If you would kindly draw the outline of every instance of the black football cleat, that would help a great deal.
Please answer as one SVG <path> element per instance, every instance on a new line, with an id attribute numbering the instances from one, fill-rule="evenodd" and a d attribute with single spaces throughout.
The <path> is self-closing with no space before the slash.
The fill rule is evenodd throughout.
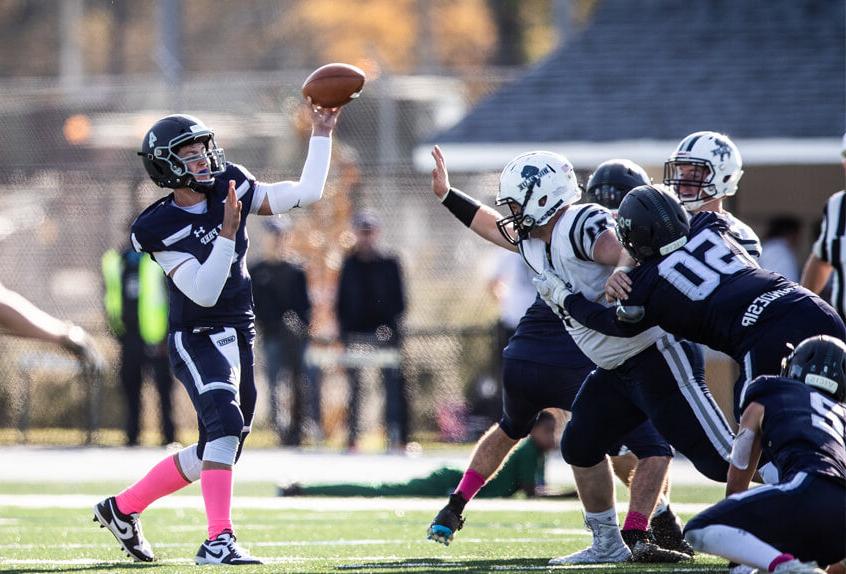
<path id="1" fill-rule="evenodd" d="M 450 496 L 449 503 L 439 511 L 427 530 L 427 539 L 441 543 L 448 546 L 453 539 L 455 533 L 463 527 L 464 523 L 462 512 L 466 502 L 460 494 L 455 493 Z"/>
<path id="2" fill-rule="evenodd" d="M 662 548 L 656 544 L 655 539 L 651 532 L 640 530 L 623 530 L 621 534 L 624 541 L 631 551 L 632 555 L 630 559 L 631 562 L 646 563 L 674 563 L 693 560 L 689 555 L 679 552 Z"/>
<path id="3" fill-rule="evenodd" d="M 693 557 L 695 553 L 694 550 L 684 538 L 682 524 L 679 518 L 674 514 L 669 507 L 667 510 L 659 515 L 652 518 L 650 522 L 650 528 L 657 544 L 663 549 L 678 551 Z"/>
<path id="4" fill-rule="evenodd" d="M 124 552 L 135 561 L 144 562 L 151 562 L 156 559 L 150 544 L 144 537 L 138 513 L 128 515 L 121 512 L 118 508 L 114 497 L 109 497 L 94 506 L 94 522 L 98 522 L 102 528 L 107 528 L 119 543 Z"/>

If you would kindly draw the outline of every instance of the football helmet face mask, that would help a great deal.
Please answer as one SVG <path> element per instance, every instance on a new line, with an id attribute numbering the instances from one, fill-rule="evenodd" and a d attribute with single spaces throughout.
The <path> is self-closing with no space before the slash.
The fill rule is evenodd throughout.
<path id="1" fill-rule="evenodd" d="M 225 161 L 224 150 L 216 145 L 213 131 L 194 116 L 176 114 L 163 117 L 155 123 L 145 135 L 139 155 L 149 176 L 158 186 L 174 189 L 187 187 L 195 191 L 206 192 L 210 190 L 216 177 L 225 171 Z M 199 142 L 203 147 L 196 146 L 192 153 L 184 150 L 180 153 L 180 149 Z"/>
<path id="2" fill-rule="evenodd" d="M 615 212 L 625 196 L 631 189 L 643 185 L 649 185 L 651 181 L 644 169 L 634 162 L 624 159 L 613 159 L 604 162 L 598 166 L 588 179 L 586 187 L 586 201 L 599 204 Z"/>
<path id="3" fill-rule="evenodd" d="M 782 362 L 781 376 L 795 380 L 813 387 L 817 390 L 829 395 L 839 402 L 846 400 L 846 344 L 836 338 L 825 335 L 820 335 L 803 340 Z"/>
<path id="4" fill-rule="evenodd" d="M 738 149 L 728 136 L 716 132 L 704 131 L 693 133 L 683 139 L 668 161 L 664 165 L 664 183 L 674 191 L 685 209 L 689 211 L 696 211 L 709 201 L 734 195 L 743 172 L 742 167 L 742 158 Z"/>
<path id="5" fill-rule="evenodd" d="M 511 211 L 511 215 L 499 220 L 497 226 L 504 238 L 515 246 L 528 236 L 531 230 L 547 223 L 559 211 L 566 206 L 577 202 L 581 197 L 581 189 L 578 184 L 573 167 L 568 160 L 559 154 L 543 151 L 536 151 L 519 155 L 506 165 L 500 176 L 500 188 L 496 198 L 496 205 L 507 205 Z M 512 223 L 516 234 L 510 233 Z"/>
<path id="6" fill-rule="evenodd" d="M 645 185 L 631 190 L 622 201 L 618 213 L 616 229 L 618 238 L 623 246 L 635 260 L 642 262 L 652 258 L 664 256 L 684 246 L 687 242 L 687 236 L 690 228 L 687 214 L 673 195 L 655 186 Z"/>

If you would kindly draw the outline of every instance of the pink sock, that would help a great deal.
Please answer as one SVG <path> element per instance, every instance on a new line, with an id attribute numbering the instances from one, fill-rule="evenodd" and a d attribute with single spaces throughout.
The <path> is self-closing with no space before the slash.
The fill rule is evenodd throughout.
<path id="1" fill-rule="evenodd" d="M 173 456 L 168 456 L 151 469 L 145 476 L 116 496 L 116 503 L 119 510 L 125 514 L 140 513 L 155 500 L 172 493 L 190 484 L 180 473 Z"/>
<path id="2" fill-rule="evenodd" d="M 214 469 L 201 471 L 201 488 L 207 515 L 209 539 L 212 540 L 225 530 L 233 531 L 231 519 L 231 504 L 233 480 L 232 470 Z"/>
<path id="3" fill-rule="evenodd" d="M 633 511 L 629 511 L 626 517 L 626 519 L 622 530 L 640 530 L 644 531 L 648 529 L 648 518 L 644 515 L 638 512 Z"/>
<path id="4" fill-rule="evenodd" d="M 773 572 L 778 565 L 782 563 L 787 562 L 796 558 L 792 555 L 787 553 L 783 553 L 775 558 L 770 564 L 768 568 L 769 572 Z"/>
<path id="5" fill-rule="evenodd" d="M 465 500 L 467 501 L 471 500 L 480 489 L 484 486 L 486 479 L 478 472 L 472 469 L 467 469 L 464 474 L 455 492 L 460 493 Z"/>

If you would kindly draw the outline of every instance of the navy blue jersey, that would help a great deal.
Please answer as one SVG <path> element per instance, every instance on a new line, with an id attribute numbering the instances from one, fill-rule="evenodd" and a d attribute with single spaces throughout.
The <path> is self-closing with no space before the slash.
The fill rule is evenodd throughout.
<path id="1" fill-rule="evenodd" d="M 750 402 L 760 403 L 765 409 L 762 425 L 762 442 L 764 455 L 769 457 L 779 470 L 780 483 L 787 481 L 798 472 L 832 477 L 846 485 L 846 406 L 802 383 L 781 377 L 761 376 L 750 384 L 745 397 L 744 410 Z"/>
<path id="2" fill-rule="evenodd" d="M 590 361 L 579 349 L 565 328 L 562 321 L 538 295 L 533 303 L 526 311 L 503 351 L 503 357 L 548 365 L 575 368 L 592 365 Z"/>
<path id="3" fill-rule="evenodd" d="M 687 244 L 682 248 L 662 258 L 645 262 L 630 272 L 632 290 L 624 305 L 644 310 L 643 318 L 635 322 L 618 321 L 616 309 L 596 305 L 579 296 L 569 296 L 565 303 L 566 311 L 585 326 L 610 335 L 629 336 L 656 325 L 676 335 L 726 353 L 741 362 L 743 356 L 770 327 L 768 323 L 785 318 L 795 303 L 805 299 L 818 299 L 816 295 L 779 275 L 759 268 L 757 264 L 730 234 L 728 221 L 715 212 L 702 212 L 693 216 Z"/>
<path id="4" fill-rule="evenodd" d="M 142 212 L 132 225 L 131 234 L 132 242 L 137 251 L 147 252 L 154 256 L 155 252 L 172 251 L 185 253 L 195 257 L 201 264 L 207 259 L 222 226 L 225 200 L 228 192 L 228 180 L 235 180 L 237 196 L 242 203 L 241 220 L 236 236 L 236 257 L 217 303 L 211 307 L 203 307 L 193 302 L 179 290 L 169 277 L 167 282 L 169 295 L 169 329 L 175 331 L 199 327 L 234 327 L 252 330 L 254 319 L 251 285 L 245 257 L 249 243 L 246 228 L 246 219 L 251 209 L 256 180 L 245 168 L 228 162 L 225 172 L 215 178 L 213 188 L 207 195 L 207 213 L 192 214 L 174 205 L 172 193 L 154 203 Z"/>

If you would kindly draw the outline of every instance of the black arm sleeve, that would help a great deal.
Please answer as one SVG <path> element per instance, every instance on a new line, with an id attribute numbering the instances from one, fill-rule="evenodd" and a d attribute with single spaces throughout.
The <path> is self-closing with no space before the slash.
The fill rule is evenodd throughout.
<path id="1" fill-rule="evenodd" d="M 629 323 L 621 321 L 617 318 L 617 312 L 615 307 L 606 307 L 600 304 L 589 301 L 579 293 L 566 297 L 564 304 L 567 313 L 578 322 L 588 328 L 610 336 L 621 337 L 632 337 L 644 331 L 653 326 L 647 317 L 636 323 Z"/>

